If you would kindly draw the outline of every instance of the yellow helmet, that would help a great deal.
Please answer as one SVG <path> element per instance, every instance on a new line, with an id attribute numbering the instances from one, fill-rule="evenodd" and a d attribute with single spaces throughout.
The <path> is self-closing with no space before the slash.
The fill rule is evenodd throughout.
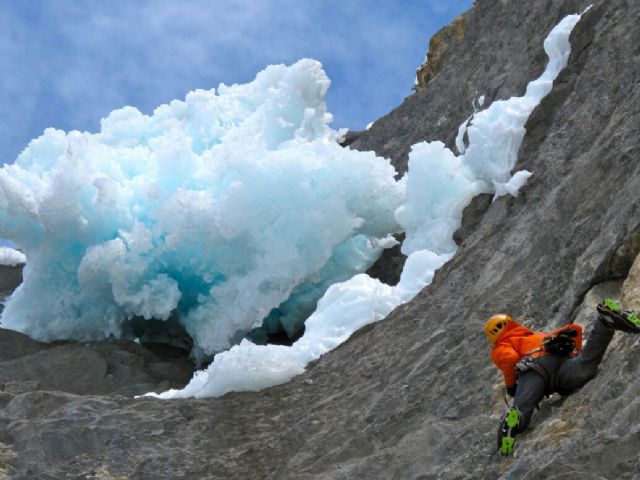
<path id="1" fill-rule="evenodd" d="M 508 323 L 513 321 L 512 317 L 506 314 L 495 314 L 488 319 L 486 323 L 484 328 L 484 332 L 488 340 L 491 344 L 495 344 L 500 336 L 504 328 Z"/>

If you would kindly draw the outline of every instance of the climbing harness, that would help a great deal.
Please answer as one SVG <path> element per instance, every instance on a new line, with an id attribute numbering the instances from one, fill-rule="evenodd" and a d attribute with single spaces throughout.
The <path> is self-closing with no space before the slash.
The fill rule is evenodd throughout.
<path id="1" fill-rule="evenodd" d="M 536 361 L 536 358 L 526 356 L 516 364 L 516 369 L 519 375 L 523 374 L 530 370 L 532 370 L 539 374 L 544 380 L 546 385 L 548 386 L 550 381 L 550 377 L 546 369 Z"/>

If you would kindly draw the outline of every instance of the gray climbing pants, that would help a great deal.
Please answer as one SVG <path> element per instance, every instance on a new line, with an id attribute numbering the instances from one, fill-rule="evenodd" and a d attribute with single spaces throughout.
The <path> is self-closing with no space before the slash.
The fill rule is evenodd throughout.
<path id="1" fill-rule="evenodd" d="M 583 386 L 596 375 L 598 367 L 614 334 L 614 330 L 608 329 L 601 321 L 596 320 L 583 351 L 577 356 L 573 358 L 568 358 L 552 355 L 536 358 L 535 363 L 544 369 L 545 376 L 533 369 L 528 370 L 519 376 L 513 405 L 518 408 L 522 414 L 522 419 L 518 429 L 520 432 L 526 429 L 529 424 L 534 410 L 545 395 L 556 392 L 562 395 L 569 395 Z"/>

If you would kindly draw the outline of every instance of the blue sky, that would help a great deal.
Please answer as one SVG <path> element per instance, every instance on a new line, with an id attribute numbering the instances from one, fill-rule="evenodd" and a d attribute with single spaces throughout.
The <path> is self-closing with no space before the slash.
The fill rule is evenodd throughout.
<path id="1" fill-rule="evenodd" d="M 182 99 L 189 90 L 250 81 L 266 65 L 280 63 L 289 64 L 307 56 L 321 61 L 332 83 L 327 98 L 329 110 L 334 116 L 333 127 L 357 130 L 391 110 L 411 93 L 416 69 L 424 59 L 430 36 L 470 6 L 473 0 L 184 0 L 180 1 L 158 0 L 117 1 L 113 0 L 1 0 L 0 5 L 0 57 L 3 73 L 0 77 L 0 162 L 11 162 L 32 138 L 39 136 L 46 127 L 98 131 L 100 119 L 116 108 L 131 104 L 146 113 L 174 98 Z"/>

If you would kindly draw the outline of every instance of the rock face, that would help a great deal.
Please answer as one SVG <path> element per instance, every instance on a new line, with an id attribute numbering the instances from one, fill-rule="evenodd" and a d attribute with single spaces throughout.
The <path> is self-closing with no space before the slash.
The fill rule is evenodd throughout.
<path id="1" fill-rule="evenodd" d="M 467 215 L 466 228 L 459 232 L 460 250 L 413 302 L 395 310 L 388 318 L 356 333 L 347 343 L 323 357 L 293 382 L 257 393 L 231 394 L 219 399 L 164 401 L 85 392 L 38 390 L 0 392 L 0 478 L 187 479 L 456 479 L 637 478 L 640 471 L 640 337 L 617 333 L 595 379 L 571 397 L 546 399 L 534 416 L 530 431 L 518 437 L 515 457 L 489 459 L 503 405 L 500 375 L 490 362 L 481 327 L 489 314 L 506 310 L 534 329 L 550 329 L 573 320 L 588 326 L 594 321 L 593 307 L 602 295 L 618 294 L 640 249 L 640 80 L 640 3 L 623 0 L 544 0 L 538 1 L 478 0 L 467 15 L 464 36 L 426 86 L 366 132 L 349 136 L 350 148 L 371 149 L 390 157 L 402 171 L 411 143 L 441 138 L 451 147 L 458 125 L 472 113 L 475 91 L 486 96 L 485 104 L 520 93 L 544 69 L 543 38 L 562 17 L 594 5 L 573 31 L 570 63 L 530 118 L 515 170 L 528 169 L 535 173 L 519 197 L 477 202 Z M 31 357 L 42 354 L 41 346 L 22 340 Z M 631 276 L 624 288 L 630 292 Z"/>
<path id="2" fill-rule="evenodd" d="M 416 73 L 416 80 L 415 91 L 420 92 L 424 91 L 431 80 L 438 75 L 446 63 L 450 62 L 456 48 L 464 40 L 466 24 L 471 13 L 467 12 L 459 16 L 449 25 L 443 28 L 432 37 L 429 43 L 429 47 L 426 60 L 418 69 Z"/>
<path id="3" fill-rule="evenodd" d="M 140 395 L 152 390 L 160 390 L 181 387 L 190 379 L 193 371 L 193 365 L 182 355 L 165 358 L 155 355 L 148 349 L 130 341 L 121 340 L 91 344 L 87 343 L 69 343 L 45 344 L 34 341 L 19 333 L 0 329 L 0 387 L 3 392 L 14 394 L 37 390 L 61 391 L 83 395 Z"/>
<path id="4" fill-rule="evenodd" d="M 22 283 L 22 265 L 14 266 L 0 265 L 0 299 L 3 299 L 10 295 L 16 287 Z M 4 307 L 4 304 L 0 304 L 0 313 Z"/>
<path id="5" fill-rule="evenodd" d="M 635 311 L 640 311 L 640 256 L 637 256 L 625 281 L 622 288 L 621 299 L 624 303 L 624 307 Z"/>

